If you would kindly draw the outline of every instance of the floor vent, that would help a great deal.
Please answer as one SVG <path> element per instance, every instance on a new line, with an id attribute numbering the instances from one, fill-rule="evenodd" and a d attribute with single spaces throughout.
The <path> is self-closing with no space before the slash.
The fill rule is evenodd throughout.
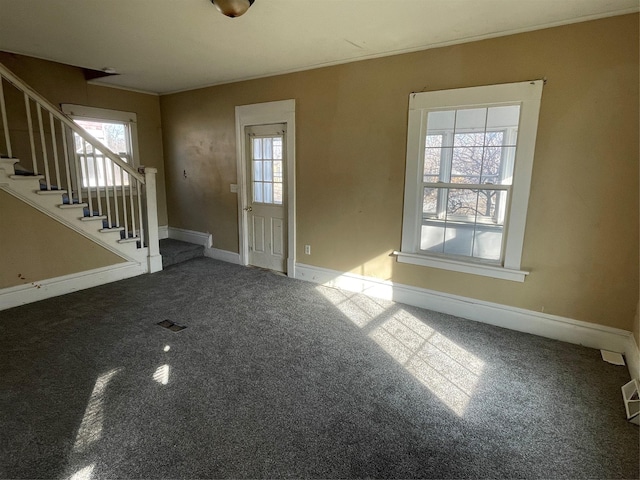
<path id="1" fill-rule="evenodd" d="M 176 323 L 169 320 L 164 320 L 156 324 L 160 326 L 168 329 L 174 332 L 178 332 L 188 327 L 182 325 L 176 324 Z"/>

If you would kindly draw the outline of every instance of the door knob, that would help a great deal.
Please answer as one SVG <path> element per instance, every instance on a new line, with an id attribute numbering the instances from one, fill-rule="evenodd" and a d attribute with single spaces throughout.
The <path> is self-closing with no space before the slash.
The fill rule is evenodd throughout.
<path id="1" fill-rule="evenodd" d="M 252 210 L 252 206 L 247 206 L 249 207 L 245 207 L 244 210 L 248 212 L 251 212 Z"/>

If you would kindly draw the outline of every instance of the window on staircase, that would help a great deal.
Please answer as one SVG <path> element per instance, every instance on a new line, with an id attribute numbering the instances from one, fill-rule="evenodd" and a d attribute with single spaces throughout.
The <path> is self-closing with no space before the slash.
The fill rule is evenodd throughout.
<path id="1" fill-rule="evenodd" d="M 136 113 L 67 104 L 63 104 L 62 109 L 67 114 L 80 126 L 106 147 L 118 155 L 124 161 L 134 166 L 138 166 L 137 144 Z M 87 187 L 103 187 L 107 185 L 128 186 L 129 181 L 128 175 L 110 162 L 106 161 L 103 153 L 86 142 L 74 132 L 73 144 L 81 168 L 82 186 Z"/>

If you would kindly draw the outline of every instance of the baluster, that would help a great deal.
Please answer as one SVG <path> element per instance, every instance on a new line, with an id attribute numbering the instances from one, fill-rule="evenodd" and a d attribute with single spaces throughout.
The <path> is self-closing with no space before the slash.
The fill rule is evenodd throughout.
<path id="1" fill-rule="evenodd" d="M 120 168 L 113 163 L 115 162 L 111 162 L 111 166 L 113 186 L 114 209 L 115 211 L 115 226 L 120 227 L 119 215 L 118 196 L 116 176 L 116 168 Z"/>
<path id="2" fill-rule="evenodd" d="M 67 135 L 65 130 L 65 126 L 61 121 L 62 142 L 63 150 L 63 154 L 65 162 L 65 169 L 68 191 L 69 204 L 73 204 L 73 186 L 71 178 L 69 159 L 69 154 L 67 140 Z"/>
<path id="3" fill-rule="evenodd" d="M 138 202 L 138 210 L 140 230 L 140 248 L 143 248 L 145 246 L 144 239 L 144 232 L 143 225 L 144 227 L 143 218 L 143 213 L 142 209 L 141 196 L 140 181 L 136 179 L 135 181 L 136 185 L 137 196 Z"/>
<path id="4" fill-rule="evenodd" d="M 129 201 L 131 213 L 131 217 L 132 231 L 133 237 L 136 237 L 136 232 L 135 209 L 135 205 L 133 195 L 133 191 L 134 189 L 132 184 L 131 183 L 132 178 L 134 181 L 136 180 L 129 176 Z"/>
<path id="5" fill-rule="evenodd" d="M 38 175 L 37 159 L 35 147 L 35 143 L 32 118 L 30 106 L 30 101 L 28 95 L 24 92 L 24 97 L 25 107 L 27 119 L 29 138 L 30 144 L 30 149 L 32 158 L 33 170 L 34 174 Z"/>
<path id="6" fill-rule="evenodd" d="M 36 102 L 37 110 L 38 123 L 40 131 L 40 137 L 43 157 L 45 174 L 45 178 L 47 190 L 51 190 L 51 183 L 49 171 L 48 157 L 45 139 L 45 135 L 43 125 L 41 107 Z"/>
<path id="7" fill-rule="evenodd" d="M 74 166 L 76 177 L 76 182 L 78 194 L 78 202 L 83 204 L 82 197 L 83 180 L 82 171 L 82 156 L 77 152 L 78 146 L 76 140 L 76 136 L 73 137 L 74 143 Z"/>
<path id="8" fill-rule="evenodd" d="M 97 157 L 98 155 L 102 155 L 100 151 L 97 151 L 94 146 L 92 149 L 92 154 L 94 173 L 96 184 L 96 193 L 98 208 L 98 215 L 102 216 L 103 214 L 102 209 L 100 189 L 99 174 L 98 165 L 97 167 L 98 162 Z"/>
<path id="9" fill-rule="evenodd" d="M 51 135 L 54 164 L 56 176 L 56 185 L 58 190 L 62 189 L 61 188 L 60 174 L 57 144 L 53 114 L 49 111 L 50 125 Z"/>
<path id="10" fill-rule="evenodd" d="M 87 142 L 82 138 L 83 153 L 82 160 L 84 161 L 85 171 L 85 175 L 82 177 L 86 179 L 87 187 L 87 191 L 89 214 L 90 217 L 94 216 L 91 186 L 91 181 L 89 173 L 89 163 L 87 155 Z"/>
<path id="11" fill-rule="evenodd" d="M 110 205 L 109 193 L 108 184 L 107 167 L 106 165 L 107 159 L 103 156 L 102 168 L 104 176 L 104 186 L 105 200 L 107 212 L 107 216 L 108 228 L 112 228 L 111 210 Z"/>
<path id="12" fill-rule="evenodd" d="M 3 86 L 3 78 L 4 77 L 0 76 L 0 110 L 2 118 L 3 126 L 4 131 L 5 143 L 7 150 L 8 157 L 13 158 L 11 144 L 9 132 L 9 127 L 7 117 Z"/>
<path id="13" fill-rule="evenodd" d="M 122 168 L 120 168 L 121 182 L 121 188 L 123 208 L 123 214 L 125 238 L 128 238 L 129 229 L 128 222 L 127 213 L 126 198 L 125 184 L 124 175 L 126 174 Z"/>

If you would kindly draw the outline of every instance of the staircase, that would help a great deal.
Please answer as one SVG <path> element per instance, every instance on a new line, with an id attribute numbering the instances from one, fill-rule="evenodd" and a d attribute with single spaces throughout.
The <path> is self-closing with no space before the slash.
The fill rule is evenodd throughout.
<path id="1" fill-rule="evenodd" d="M 144 266 L 144 271 L 151 272 L 162 270 L 162 259 L 159 252 L 155 179 L 156 169 L 143 167 L 136 169 L 120 156 L 111 151 L 0 63 L 0 119 L 2 126 L 0 133 L 0 188 L 128 261 Z"/>

